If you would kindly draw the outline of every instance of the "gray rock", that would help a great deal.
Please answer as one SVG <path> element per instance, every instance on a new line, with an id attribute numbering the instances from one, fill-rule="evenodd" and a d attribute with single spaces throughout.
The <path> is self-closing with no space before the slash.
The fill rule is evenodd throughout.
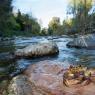
<path id="1" fill-rule="evenodd" d="M 33 44 L 35 45 L 32 44 L 22 49 L 18 49 L 15 53 L 16 56 L 19 57 L 35 57 L 39 56 L 50 55 L 57 54 L 59 52 L 58 48 L 56 44 L 51 42 L 45 42 L 47 43 L 43 43 Z"/>
<path id="2" fill-rule="evenodd" d="M 76 38 L 74 38 L 74 40 L 68 43 L 67 46 L 70 47 L 81 48 L 94 49 L 95 49 L 95 34 L 90 34 L 86 35 L 81 36 L 83 35 L 81 35 Z"/>

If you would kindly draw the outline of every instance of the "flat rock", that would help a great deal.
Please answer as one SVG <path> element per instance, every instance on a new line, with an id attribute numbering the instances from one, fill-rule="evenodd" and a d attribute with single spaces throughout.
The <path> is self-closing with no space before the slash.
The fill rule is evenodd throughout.
<path id="1" fill-rule="evenodd" d="M 13 79 L 11 83 L 10 84 L 9 88 L 9 92 L 15 92 L 15 94 L 8 94 L 10 95 L 95 95 L 95 83 L 91 82 L 91 83 L 87 85 L 83 85 L 83 83 L 81 84 L 73 85 L 69 87 L 65 86 L 63 83 L 63 75 L 65 71 L 65 69 L 63 69 L 63 65 L 60 63 L 61 64 L 57 64 L 57 62 L 47 61 L 44 61 L 40 62 L 36 64 L 30 65 L 27 69 L 23 74 L 24 75 L 20 75 L 14 78 Z M 18 91 L 18 94 L 17 93 Z"/>

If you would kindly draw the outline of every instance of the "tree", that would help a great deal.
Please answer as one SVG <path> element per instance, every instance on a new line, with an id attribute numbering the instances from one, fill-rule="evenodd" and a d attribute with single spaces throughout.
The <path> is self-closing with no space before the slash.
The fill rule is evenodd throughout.
<path id="1" fill-rule="evenodd" d="M 28 34 L 31 35 L 29 34 L 34 35 L 39 35 L 40 31 L 40 26 L 36 19 L 28 14 L 22 14 L 19 9 L 17 15 L 16 20 L 17 22 L 20 26 L 20 31 L 21 31 L 26 34 Z"/>
<path id="2" fill-rule="evenodd" d="M 22 15 L 20 11 L 21 10 L 18 10 L 17 17 L 16 16 L 16 21 L 20 26 L 20 30 L 23 31 L 24 30 L 23 19 Z"/>
<path id="3" fill-rule="evenodd" d="M 57 34 L 58 30 L 58 29 L 60 26 L 60 18 L 58 17 L 53 17 L 51 21 L 50 20 L 48 27 L 50 28 L 48 29 L 52 31 L 52 34 Z"/>
<path id="4" fill-rule="evenodd" d="M 62 25 L 62 29 L 64 32 L 64 34 L 68 34 L 69 33 L 70 35 L 70 32 L 74 32 L 73 24 L 74 20 L 72 19 L 66 19 L 68 20 L 64 20 Z M 73 29 L 72 30 L 72 28 L 73 28 Z"/>
<path id="5" fill-rule="evenodd" d="M 92 0 L 70 0 L 69 9 L 68 9 L 70 14 L 71 12 L 74 16 L 73 15 L 74 19 L 73 17 L 74 21 L 73 26 L 76 27 L 77 31 L 76 29 L 76 32 L 80 32 L 81 33 L 85 32 L 86 29 L 89 25 L 90 20 L 89 19 L 89 14 L 88 14 L 92 7 Z"/>
<path id="6" fill-rule="evenodd" d="M 0 0 L 0 31 L 3 36 L 4 33 L 2 32 L 7 32 L 8 29 L 7 22 L 11 14 L 12 10 L 12 5 L 11 7 L 12 0 Z"/>
<path id="7" fill-rule="evenodd" d="M 11 36 L 16 34 L 19 35 L 17 34 L 26 35 L 31 35 L 29 34 L 34 35 L 39 35 L 40 31 L 40 26 L 36 19 L 28 14 L 23 14 L 19 11 L 21 10 L 18 10 L 17 16 L 12 13 L 12 5 L 11 7 L 12 0 L 0 0 L 0 36 L 4 35 L 5 36 Z"/>
<path id="8" fill-rule="evenodd" d="M 7 22 L 7 25 L 10 30 L 14 30 L 18 31 L 20 28 L 19 22 L 18 24 L 16 21 L 16 17 L 12 14 L 9 18 Z"/>
<path id="9" fill-rule="evenodd" d="M 46 28 L 42 28 L 41 31 L 41 33 L 39 34 L 44 35 L 48 35 L 48 29 Z"/>

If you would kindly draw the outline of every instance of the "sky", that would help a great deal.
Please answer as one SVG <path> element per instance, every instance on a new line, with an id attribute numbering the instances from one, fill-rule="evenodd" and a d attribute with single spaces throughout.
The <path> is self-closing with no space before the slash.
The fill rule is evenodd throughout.
<path id="1" fill-rule="evenodd" d="M 68 0 L 14 0 L 13 3 L 14 8 L 14 12 L 17 12 L 18 9 L 20 9 L 22 13 L 29 13 L 31 16 L 31 14 L 38 19 L 38 20 L 42 27 L 47 27 L 49 22 L 52 18 L 53 17 L 60 17 L 61 23 L 66 17 L 66 11 L 68 3 Z"/>

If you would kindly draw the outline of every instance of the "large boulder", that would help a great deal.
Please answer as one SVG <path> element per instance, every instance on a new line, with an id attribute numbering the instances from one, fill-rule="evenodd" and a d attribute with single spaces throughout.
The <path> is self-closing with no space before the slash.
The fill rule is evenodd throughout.
<path id="1" fill-rule="evenodd" d="M 43 43 L 33 44 L 35 45 L 32 44 L 22 49 L 18 49 L 15 53 L 16 56 L 19 57 L 36 57 L 40 56 L 49 55 L 57 54 L 59 52 L 58 48 L 56 44 L 51 42 L 45 42 L 47 43 Z"/>
<path id="2" fill-rule="evenodd" d="M 74 40 L 69 42 L 67 45 L 69 47 L 81 48 L 94 49 L 95 49 L 95 34 L 90 34 L 86 35 L 81 35 L 75 38 L 74 39 Z"/>
<path id="3" fill-rule="evenodd" d="M 14 78 L 13 79 L 10 84 L 8 89 L 9 95 L 95 95 L 95 83 L 91 82 L 90 84 L 86 85 L 81 84 L 73 85 L 69 87 L 65 86 L 63 83 L 63 75 L 66 70 L 67 69 L 63 69 L 63 65 L 61 65 L 65 63 L 60 64 L 62 63 L 58 64 L 57 62 L 47 61 L 43 61 L 41 62 L 37 63 L 39 64 L 34 64 L 28 67 L 26 71 L 22 74 L 24 75 L 20 75 Z M 73 80 L 72 82 L 74 82 Z"/>

